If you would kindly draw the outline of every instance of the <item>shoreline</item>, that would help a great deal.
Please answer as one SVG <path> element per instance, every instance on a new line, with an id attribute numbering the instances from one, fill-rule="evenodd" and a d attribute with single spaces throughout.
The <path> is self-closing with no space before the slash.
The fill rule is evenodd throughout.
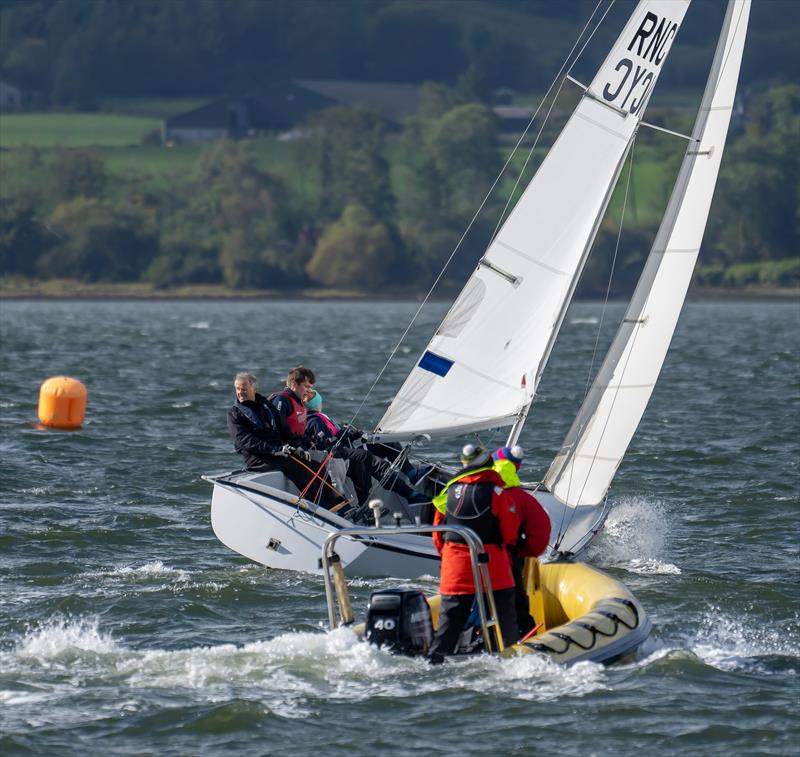
<path id="1" fill-rule="evenodd" d="M 221 285 L 189 286 L 167 289 L 158 289 L 143 283 L 91 284 L 61 280 L 50 282 L 17 281 L 0 281 L 0 302 L 21 301 L 96 301 L 111 300 L 142 301 L 334 301 L 422 301 L 427 292 L 410 290 L 392 292 L 368 292 L 347 290 L 325 289 L 272 290 L 262 289 L 234 290 Z M 800 288 L 769 287 L 751 287 L 736 289 L 690 287 L 686 297 L 686 302 L 715 301 L 721 302 L 748 301 L 781 302 L 800 301 Z M 432 295 L 431 300 L 439 302 L 451 301 L 459 293 L 454 289 Z M 577 296 L 575 300 L 584 302 L 601 301 L 601 297 Z M 610 299 L 614 302 L 627 301 L 627 296 Z"/>

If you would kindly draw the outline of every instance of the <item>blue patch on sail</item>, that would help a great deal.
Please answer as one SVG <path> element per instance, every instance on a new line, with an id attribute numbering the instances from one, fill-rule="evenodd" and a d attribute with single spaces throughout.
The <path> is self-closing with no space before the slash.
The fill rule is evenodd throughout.
<path id="1" fill-rule="evenodd" d="M 443 377 L 446 376 L 453 364 L 453 361 L 426 350 L 418 365 L 422 369 Z"/>

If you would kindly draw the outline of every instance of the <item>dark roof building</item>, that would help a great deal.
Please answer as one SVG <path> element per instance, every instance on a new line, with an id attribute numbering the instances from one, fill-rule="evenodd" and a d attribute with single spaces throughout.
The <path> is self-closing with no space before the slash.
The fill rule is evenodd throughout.
<path id="1" fill-rule="evenodd" d="M 258 93 L 240 97 L 221 98 L 201 107 L 166 119 L 164 125 L 164 140 L 207 141 L 222 138 L 238 139 L 266 131 L 277 132 L 288 131 L 304 121 L 309 114 L 337 104 L 336 101 L 299 86 L 290 81 L 273 84 Z"/>
<path id="2" fill-rule="evenodd" d="M 305 80 L 296 80 L 298 85 L 309 91 L 330 99 L 341 105 L 364 107 L 380 116 L 392 128 L 400 128 L 405 120 L 416 113 L 419 107 L 421 96 L 421 89 L 418 85 L 343 81 Z"/>
<path id="3" fill-rule="evenodd" d="M 290 80 L 272 84 L 257 92 L 246 96 L 221 98 L 191 111 L 168 118 L 164 123 L 164 140 L 207 141 L 225 137 L 236 139 L 254 135 L 260 132 L 287 132 L 300 126 L 308 116 L 329 107 L 338 105 L 366 107 L 384 119 L 388 130 L 399 129 L 404 120 L 415 113 L 420 99 L 419 88 L 411 85 L 383 84 L 339 81 Z"/>
<path id="4" fill-rule="evenodd" d="M 382 118 L 388 131 L 398 131 L 406 120 L 417 112 L 421 98 L 421 87 L 414 85 L 404 84 L 296 79 L 277 82 L 247 96 L 221 98 L 191 111 L 168 118 L 164 123 L 164 141 L 172 140 L 202 142 L 222 138 L 239 139 L 265 132 L 282 133 L 298 129 L 311 114 L 336 105 L 366 108 Z M 500 131 L 504 133 L 522 133 L 532 115 L 533 109 L 502 105 L 493 108 L 498 120 Z"/>

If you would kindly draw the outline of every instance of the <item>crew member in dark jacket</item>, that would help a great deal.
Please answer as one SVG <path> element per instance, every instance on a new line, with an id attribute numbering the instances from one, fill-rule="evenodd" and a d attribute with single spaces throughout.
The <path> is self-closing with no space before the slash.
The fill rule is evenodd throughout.
<path id="1" fill-rule="evenodd" d="M 445 491 L 434 499 L 436 510 L 434 524 L 460 525 L 472 528 L 481 539 L 488 557 L 488 571 L 494 595 L 498 619 L 505 646 L 518 640 L 514 595 L 514 581 L 507 545 L 516 542 L 519 530 L 519 520 L 513 500 L 503 487 L 503 480 L 492 467 L 492 459 L 488 453 L 467 444 L 462 451 L 461 461 L 464 466 L 447 485 Z M 443 655 L 453 654 L 469 616 L 476 593 L 468 545 L 456 533 L 433 533 L 434 543 L 442 558 L 440 580 L 441 600 L 438 625 L 428 654 L 432 661 L 440 661 Z"/>
<path id="2" fill-rule="evenodd" d="M 307 452 L 288 443 L 282 438 L 280 419 L 274 407 L 264 396 L 257 393 L 256 377 L 249 373 L 238 373 L 233 381 L 237 400 L 227 413 L 227 425 L 236 451 L 244 456 L 246 468 L 250 470 L 280 470 L 301 492 L 305 491 L 305 498 L 319 502 L 322 506 L 329 508 L 341 501 L 326 479 L 324 473 L 315 477 L 322 465 L 311 460 Z"/>
<path id="3" fill-rule="evenodd" d="M 352 442 L 360 437 L 360 433 L 347 427 L 341 427 L 322 411 L 322 395 L 312 388 L 306 395 L 305 402 L 307 413 L 306 434 L 312 445 L 319 449 L 334 449 L 333 456 L 348 460 L 348 475 L 353 482 L 360 506 L 368 500 L 372 486 L 372 477 L 378 479 L 387 490 L 395 492 L 412 504 L 428 503 L 431 499 L 418 492 L 401 478 L 397 471 L 393 471 L 389 462 L 371 453 L 367 448 L 352 447 Z"/>

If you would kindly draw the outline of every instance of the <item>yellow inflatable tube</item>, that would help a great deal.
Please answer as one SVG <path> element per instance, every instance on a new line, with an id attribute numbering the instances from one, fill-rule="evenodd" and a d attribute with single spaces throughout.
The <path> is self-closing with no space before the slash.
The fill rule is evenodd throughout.
<path id="1" fill-rule="evenodd" d="M 536 634 L 506 649 L 503 654 L 508 655 L 537 653 L 545 655 L 559 662 L 569 664 L 581 661 L 610 662 L 632 656 L 649 635 L 652 625 L 640 603 L 621 582 L 585 563 L 575 562 L 558 562 L 539 564 L 537 560 L 528 558 L 523 575 L 532 615 L 537 626 Z M 435 628 L 438 623 L 440 596 L 429 598 Z"/>

